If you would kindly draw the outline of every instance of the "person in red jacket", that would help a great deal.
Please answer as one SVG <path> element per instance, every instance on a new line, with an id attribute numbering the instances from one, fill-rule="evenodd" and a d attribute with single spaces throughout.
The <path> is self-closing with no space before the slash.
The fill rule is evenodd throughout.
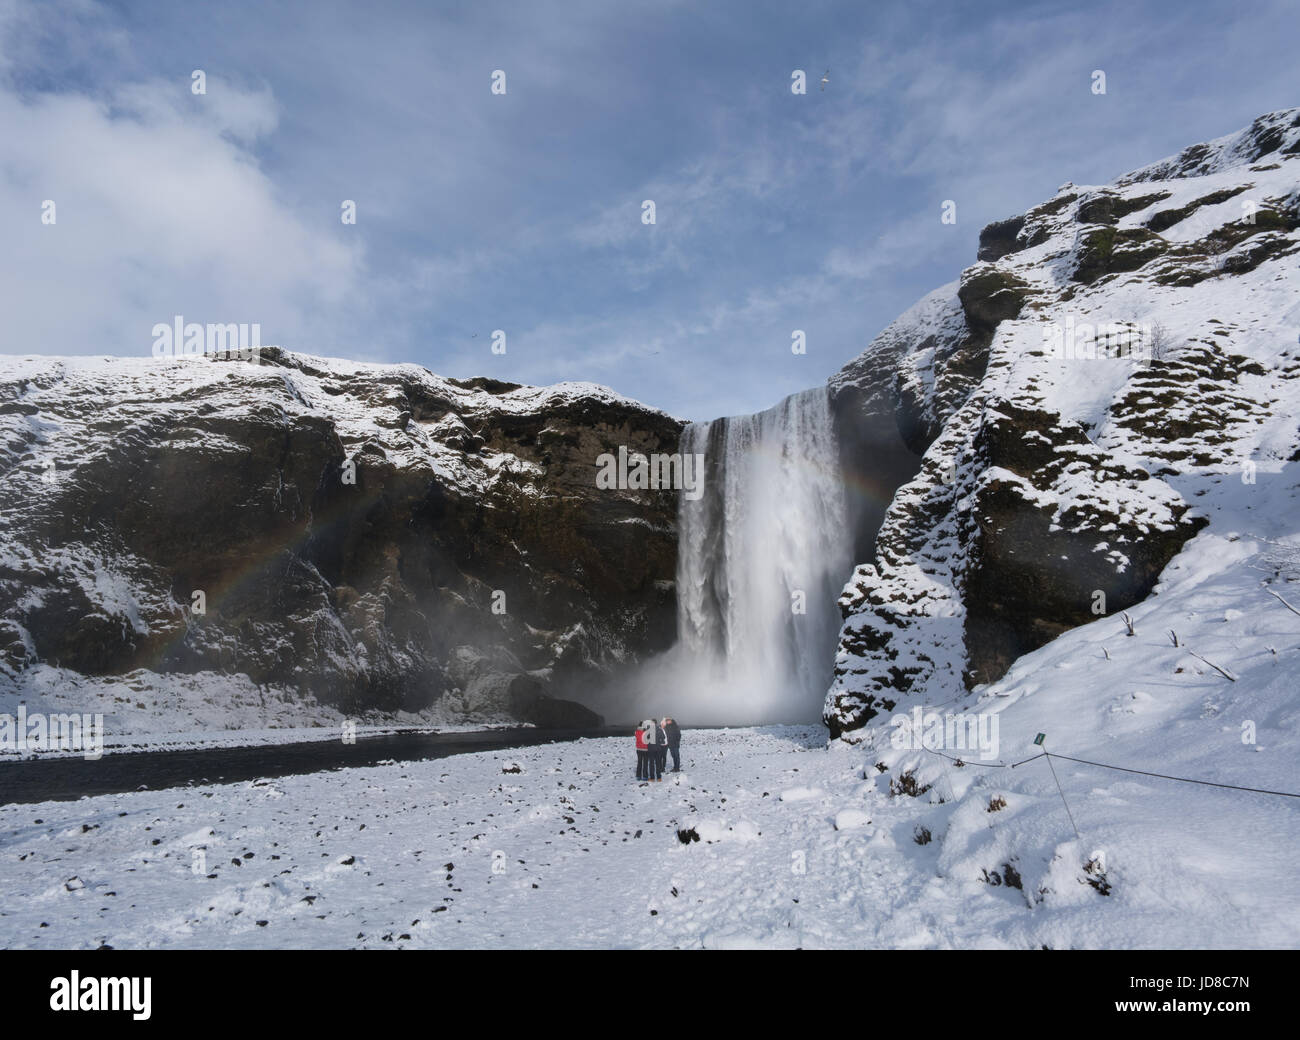
<path id="1" fill-rule="evenodd" d="M 649 749 L 646 737 L 646 732 L 639 724 L 635 733 L 637 764 L 636 780 L 640 781 L 649 779 Z"/>

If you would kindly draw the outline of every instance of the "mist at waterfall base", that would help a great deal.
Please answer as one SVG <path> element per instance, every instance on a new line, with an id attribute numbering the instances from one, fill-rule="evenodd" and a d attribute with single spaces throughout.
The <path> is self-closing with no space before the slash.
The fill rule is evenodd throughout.
<path id="1" fill-rule="evenodd" d="M 678 640 L 671 650 L 645 663 L 626 690 L 631 704 L 646 715 L 672 714 L 687 725 L 736 725 L 819 721 L 830 680 L 841 619 L 836 601 L 853 568 L 851 523 L 828 389 L 819 387 L 790 396 L 765 412 L 688 425 L 682 436 L 680 452 L 704 455 L 704 493 L 694 501 L 679 496 L 677 588 Z"/>

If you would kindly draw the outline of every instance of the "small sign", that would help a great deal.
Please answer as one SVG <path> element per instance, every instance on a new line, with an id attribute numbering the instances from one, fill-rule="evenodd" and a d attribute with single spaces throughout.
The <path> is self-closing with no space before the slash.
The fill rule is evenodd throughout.
<path id="1" fill-rule="evenodd" d="M 1042 745 L 1045 739 L 1045 733 L 1038 733 L 1034 741 L 1034 745 Z"/>

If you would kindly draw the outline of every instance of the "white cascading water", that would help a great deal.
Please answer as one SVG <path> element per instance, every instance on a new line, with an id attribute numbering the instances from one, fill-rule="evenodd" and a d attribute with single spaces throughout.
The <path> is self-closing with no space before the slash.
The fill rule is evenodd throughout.
<path id="1" fill-rule="evenodd" d="M 689 425 L 682 434 L 681 452 L 705 455 L 703 496 L 694 501 L 680 497 L 677 580 L 679 652 L 693 662 L 692 707 L 728 722 L 808 720 L 818 717 L 830 677 L 841 617 L 835 601 L 852 569 L 851 531 L 828 390 L 824 386 L 799 393 L 760 413 Z"/>

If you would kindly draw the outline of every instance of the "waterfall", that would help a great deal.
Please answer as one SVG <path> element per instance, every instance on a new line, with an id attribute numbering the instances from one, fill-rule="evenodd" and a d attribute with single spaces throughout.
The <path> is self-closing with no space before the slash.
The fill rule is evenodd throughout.
<path id="1" fill-rule="evenodd" d="M 846 496 L 827 388 L 821 387 L 795 394 L 762 413 L 688 425 L 682 434 L 681 453 L 702 453 L 705 459 L 703 495 L 694 501 L 680 497 L 677 580 L 679 648 L 703 669 L 692 699 L 742 721 L 806 720 L 817 717 L 830 679 L 840 621 L 836 600 L 852 569 L 852 542 Z"/>

